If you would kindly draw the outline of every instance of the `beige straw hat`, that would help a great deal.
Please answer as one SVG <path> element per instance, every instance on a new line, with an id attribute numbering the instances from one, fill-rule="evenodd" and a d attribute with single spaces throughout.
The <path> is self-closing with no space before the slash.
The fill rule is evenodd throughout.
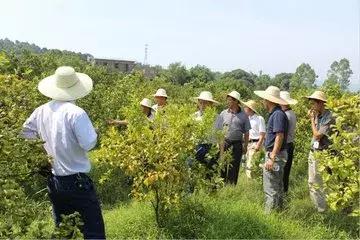
<path id="1" fill-rule="evenodd" d="M 257 105 L 255 101 L 254 100 L 250 100 L 245 102 L 241 101 L 241 103 L 252 110 L 256 113 L 258 113 L 257 109 L 256 108 Z"/>
<path id="2" fill-rule="evenodd" d="M 144 98 L 140 103 L 140 105 L 150 108 L 152 108 L 152 103 L 150 99 L 146 98 Z"/>
<path id="3" fill-rule="evenodd" d="M 290 105 L 294 105 L 298 103 L 299 102 L 295 99 L 293 99 L 290 97 L 290 93 L 286 91 L 281 91 L 280 93 L 280 97 L 284 100 Z"/>
<path id="4" fill-rule="evenodd" d="M 87 74 L 75 72 L 74 68 L 67 66 L 61 66 L 56 70 L 54 75 L 49 76 L 39 82 L 38 90 L 44 95 L 55 100 L 66 101 L 70 101 L 78 99 L 83 97 L 90 93 L 93 87 L 93 81 Z"/>
<path id="5" fill-rule="evenodd" d="M 217 104 L 219 103 L 219 102 L 213 99 L 213 96 L 211 92 L 209 91 L 202 91 L 198 97 L 195 97 L 195 99 L 200 100 L 202 100 L 210 102 Z"/>
<path id="6" fill-rule="evenodd" d="M 165 89 L 159 88 L 161 89 L 158 89 L 154 95 L 154 97 L 164 97 L 168 98 L 167 94 Z"/>
<path id="7" fill-rule="evenodd" d="M 273 86 L 269 86 L 265 91 L 254 91 L 255 94 L 260 97 L 271 102 L 282 105 L 287 105 L 288 103 L 280 97 L 280 89 L 277 87 Z"/>
<path id="8" fill-rule="evenodd" d="M 240 102 L 241 101 L 240 98 L 241 96 L 239 95 L 241 94 L 236 91 L 233 91 L 228 94 L 226 95 L 229 96 L 239 101 Z"/>
<path id="9" fill-rule="evenodd" d="M 314 93 L 309 96 L 306 96 L 306 98 L 311 99 L 319 100 L 325 102 L 327 102 L 327 99 L 325 93 L 321 91 L 315 91 Z"/>

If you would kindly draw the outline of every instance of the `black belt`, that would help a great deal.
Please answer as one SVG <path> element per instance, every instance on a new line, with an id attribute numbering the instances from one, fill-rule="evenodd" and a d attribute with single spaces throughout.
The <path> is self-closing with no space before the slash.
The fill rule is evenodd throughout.
<path id="1" fill-rule="evenodd" d="M 249 143 L 258 142 L 260 140 L 258 139 L 251 139 L 250 138 Z"/>
<path id="2" fill-rule="evenodd" d="M 225 142 L 229 144 L 243 143 L 242 142 L 244 141 L 240 140 L 233 140 L 225 139 Z"/>
<path id="3" fill-rule="evenodd" d="M 52 176 L 57 178 L 60 179 L 66 180 L 67 179 L 76 179 L 85 178 L 89 178 L 89 176 L 87 174 L 83 173 L 76 173 L 74 174 L 62 176 L 60 176 L 52 175 Z"/>

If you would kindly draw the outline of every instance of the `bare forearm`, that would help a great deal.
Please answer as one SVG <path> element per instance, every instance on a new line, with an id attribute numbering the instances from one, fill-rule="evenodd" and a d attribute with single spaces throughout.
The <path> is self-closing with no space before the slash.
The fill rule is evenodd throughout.
<path id="1" fill-rule="evenodd" d="M 278 133 L 276 136 L 274 146 L 272 151 L 272 155 L 275 156 L 279 153 L 284 139 L 284 134 L 282 133 Z"/>
<path id="2" fill-rule="evenodd" d="M 249 132 L 248 132 L 244 134 L 244 148 L 247 148 L 249 140 Z"/>
<path id="3" fill-rule="evenodd" d="M 257 149 L 260 149 L 263 144 L 263 143 L 265 139 L 265 133 L 260 133 L 259 141 L 258 142 L 256 146 Z"/>
<path id="4" fill-rule="evenodd" d="M 311 122 L 311 125 L 313 136 L 316 140 L 319 140 L 322 136 L 321 132 L 320 134 L 316 127 L 315 122 L 313 119 Z"/>

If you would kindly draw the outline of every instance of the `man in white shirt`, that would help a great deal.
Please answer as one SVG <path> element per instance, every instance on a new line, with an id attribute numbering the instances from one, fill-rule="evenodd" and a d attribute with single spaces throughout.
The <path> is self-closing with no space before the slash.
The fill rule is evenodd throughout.
<path id="1" fill-rule="evenodd" d="M 244 111 L 249 118 L 251 128 L 249 131 L 249 140 L 248 149 L 246 155 L 246 170 L 245 170 L 247 178 L 251 178 L 253 177 L 252 172 L 253 166 L 254 168 L 253 158 L 254 154 L 259 151 L 262 147 L 265 137 L 266 132 L 266 128 L 265 121 L 263 117 L 257 114 L 256 107 L 256 102 L 252 100 L 245 102 L 241 102 L 244 106 Z"/>
<path id="2" fill-rule="evenodd" d="M 84 235 L 84 239 L 105 239 L 105 234 L 104 225 L 100 205 L 91 179 L 87 174 L 91 168 L 90 162 L 87 156 L 87 152 L 96 146 L 97 140 L 97 135 L 93 126 L 88 116 L 84 110 L 75 105 L 75 100 L 83 97 L 92 91 L 93 84 L 91 78 L 87 75 L 82 73 L 78 73 L 71 67 L 62 66 L 58 68 L 54 74 L 42 80 L 39 84 L 38 88 L 41 93 L 53 100 L 37 108 L 25 122 L 23 126 L 22 136 L 29 139 L 39 138 L 44 141 L 44 148 L 52 160 L 51 165 L 52 173 L 48 178 L 48 190 L 53 209 L 53 213 L 56 225 L 59 226 L 61 220 L 61 215 L 66 215 L 74 213 L 76 211 L 80 213 L 84 225 L 80 229 Z"/>

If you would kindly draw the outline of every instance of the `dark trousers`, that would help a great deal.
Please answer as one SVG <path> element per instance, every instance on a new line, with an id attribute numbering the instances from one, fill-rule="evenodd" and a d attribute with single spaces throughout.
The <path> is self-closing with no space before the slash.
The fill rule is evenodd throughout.
<path id="1" fill-rule="evenodd" d="M 288 156 L 287 161 L 284 168 L 283 183 L 284 188 L 284 192 L 285 194 L 288 190 L 289 181 L 289 177 L 291 169 L 293 159 L 294 149 L 294 144 L 292 143 L 288 143 L 287 146 L 287 150 Z"/>
<path id="2" fill-rule="evenodd" d="M 240 167 L 242 156 L 242 142 L 240 141 L 233 141 L 225 140 L 224 149 L 224 151 L 228 151 L 231 147 L 232 159 L 229 166 L 223 171 L 222 172 L 222 178 L 224 178 L 226 184 L 227 183 L 228 183 L 236 185 L 238 180 L 239 169 Z"/>
<path id="3" fill-rule="evenodd" d="M 84 239 L 105 239 L 105 233 L 104 224 L 99 201 L 98 201 L 92 180 L 86 175 L 82 173 L 66 176 L 57 176 L 51 175 L 48 179 L 48 190 L 53 209 L 53 216 L 57 227 L 61 222 L 61 215 L 68 215 L 74 213 L 76 210 L 81 215 L 81 219 L 84 224 L 83 226 L 79 228 L 84 235 Z"/>
<path id="4" fill-rule="evenodd" d="M 207 154 L 209 153 L 212 147 L 214 147 L 214 145 L 210 144 L 200 144 L 196 146 L 196 152 L 195 156 L 196 160 L 200 162 L 206 166 L 207 168 L 212 169 L 213 165 L 216 164 L 218 157 L 219 156 L 212 156 L 211 158 L 207 158 Z"/>

